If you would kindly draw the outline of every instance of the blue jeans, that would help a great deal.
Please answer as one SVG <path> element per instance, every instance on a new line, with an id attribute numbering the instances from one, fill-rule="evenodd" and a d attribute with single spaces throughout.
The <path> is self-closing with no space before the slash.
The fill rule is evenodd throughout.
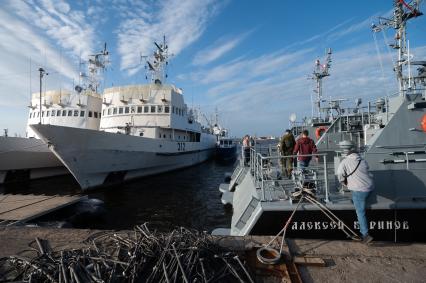
<path id="1" fill-rule="evenodd" d="M 310 160 L 299 160 L 296 162 L 298 162 L 297 166 L 300 168 L 307 168 L 309 166 Z"/>
<path id="2" fill-rule="evenodd" d="M 356 212 L 360 228 L 360 232 L 364 238 L 368 233 L 368 224 L 365 213 L 366 200 L 371 192 L 356 191 L 352 191 L 352 197 L 353 203 L 355 207 Z"/>

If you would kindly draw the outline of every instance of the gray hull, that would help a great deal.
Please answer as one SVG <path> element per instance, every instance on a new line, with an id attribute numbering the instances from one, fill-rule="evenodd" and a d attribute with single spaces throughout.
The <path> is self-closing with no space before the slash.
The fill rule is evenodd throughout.
<path id="1" fill-rule="evenodd" d="M 63 165 L 57 157 L 50 151 L 45 143 L 41 140 L 32 138 L 8 137 L 0 137 L 0 184 L 17 178 L 34 179 L 59 175 L 68 174 L 68 170 Z"/>
<path id="2" fill-rule="evenodd" d="M 194 165 L 210 158 L 214 152 L 215 141 L 213 136 L 209 136 L 199 142 L 187 142 L 183 143 L 179 142 L 148 138 L 90 130 L 48 125 L 32 125 L 33 129 L 41 136 L 44 141 L 51 144 L 50 149 L 63 163 L 73 175 L 83 190 L 102 185 L 165 172 Z"/>

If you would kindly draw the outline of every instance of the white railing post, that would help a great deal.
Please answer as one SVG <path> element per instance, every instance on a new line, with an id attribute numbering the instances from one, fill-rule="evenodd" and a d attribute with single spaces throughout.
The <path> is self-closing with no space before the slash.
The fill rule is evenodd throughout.
<path id="1" fill-rule="evenodd" d="M 327 163 L 326 159 L 326 155 L 323 156 L 324 166 L 324 174 L 325 190 L 325 202 L 327 203 L 329 202 L 329 198 L 328 177 Z"/>

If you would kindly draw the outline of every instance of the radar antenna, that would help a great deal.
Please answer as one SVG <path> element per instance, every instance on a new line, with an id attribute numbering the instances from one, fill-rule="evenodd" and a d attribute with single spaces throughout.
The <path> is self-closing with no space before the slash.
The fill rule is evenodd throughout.
<path id="1" fill-rule="evenodd" d="M 80 76 L 83 80 L 83 86 L 76 85 L 75 90 L 79 93 L 84 90 L 88 90 L 94 92 L 98 92 L 99 85 L 101 80 L 100 75 L 101 72 L 105 71 L 110 62 L 109 59 L 109 52 L 107 49 L 107 44 L 105 41 L 103 50 L 97 53 L 89 55 L 88 64 L 88 76 L 84 73 L 80 73 Z"/>
<path id="2" fill-rule="evenodd" d="M 394 69 L 395 70 L 398 82 L 400 95 L 403 95 L 405 90 L 405 85 L 409 79 L 404 78 L 403 71 L 403 65 L 408 65 L 410 61 L 406 35 L 406 24 L 408 20 L 423 15 L 419 10 L 420 0 L 415 0 L 408 4 L 403 0 L 394 0 L 394 9 L 392 18 L 379 17 L 379 22 L 376 24 L 373 23 L 371 27 L 373 32 L 380 32 L 386 29 L 391 28 L 395 29 L 395 42 L 389 45 L 394 49 L 398 50 L 398 59 L 395 64 Z"/>
<path id="3" fill-rule="evenodd" d="M 315 103 L 316 106 L 318 111 L 318 117 L 322 116 L 321 115 L 321 111 L 322 91 L 322 79 L 325 77 L 330 76 L 329 69 L 330 71 L 331 63 L 331 57 L 332 51 L 329 47 L 326 51 L 326 55 L 325 64 L 321 64 L 320 60 L 318 58 L 315 62 L 315 65 L 313 73 L 312 79 L 316 81 L 316 88 L 314 91 L 317 95 L 317 97 Z"/>
<path id="4" fill-rule="evenodd" d="M 146 58 L 146 64 L 145 68 L 147 71 L 147 75 L 146 77 L 147 79 L 149 74 L 151 81 L 157 84 L 161 84 L 165 81 L 168 76 L 167 73 L 167 69 L 168 61 L 169 57 L 173 56 L 173 54 L 169 54 L 168 46 L 166 42 L 166 36 L 163 37 L 163 42 L 161 43 L 154 42 L 156 49 L 151 56 L 141 56 L 141 60 Z"/>

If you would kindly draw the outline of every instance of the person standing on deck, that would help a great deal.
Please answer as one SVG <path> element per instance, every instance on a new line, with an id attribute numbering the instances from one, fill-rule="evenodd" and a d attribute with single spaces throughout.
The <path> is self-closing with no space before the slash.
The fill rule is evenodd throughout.
<path id="1" fill-rule="evenodd" d="M 295 139 L 293 135 L 289 129 L 287 129 L 284 134 L 280 141 L 279 145 L 279 149 L 281 156 L 288 156 L 293 154 L 293 150 L 296 143 Z M 293 169 L 293 158 L 291 157 L 285 157 L 280 159 L 281 164 L 282 168 L 282 175 L 284 175 L 289 178 L 291 177 L 291 173 Z"/>
<path id="2" fill-rule="evenodd" d="M 317 153 L 317 149 L 314 141 L 310 138 L 308 137 L 309 133 L 307 130 L 303 130 L 302 133 L 302 137 L 297 140 L 293 150 L 293 155 L 299 154 L 298 159 L 298 167 L 303 168 L 307 168 L 312 158 L 311 156 L 299 156 L 302 155 L 310 155 L 314 153 Z M 318 162 L 318 158 L 316 155 L 315 157 Z"/>
<path id="3" fill-rule="evenodd" d="M 242 142 L 243 146 L 244 160 L 244 165 L 248 165 L 250 158 L 250 139 L 249 135 L 245 135 Z"/>
<path id="4" fill-rule="evenodd" d="M 373 180 L 368 171 L 369 168 L 367 163 L 356 151 L 355 153 L 353 145 L 345 159 L 343 159 L 338 168 L 337 173 L 338 180 L 352 192 L 352 199 L 356 212 L 362 236 L 363 242 L 367 244 L 374 239 L 368 234 L 368 224 L 365 211 L 366 201 L 371 192 L 374 188 Z"/>

